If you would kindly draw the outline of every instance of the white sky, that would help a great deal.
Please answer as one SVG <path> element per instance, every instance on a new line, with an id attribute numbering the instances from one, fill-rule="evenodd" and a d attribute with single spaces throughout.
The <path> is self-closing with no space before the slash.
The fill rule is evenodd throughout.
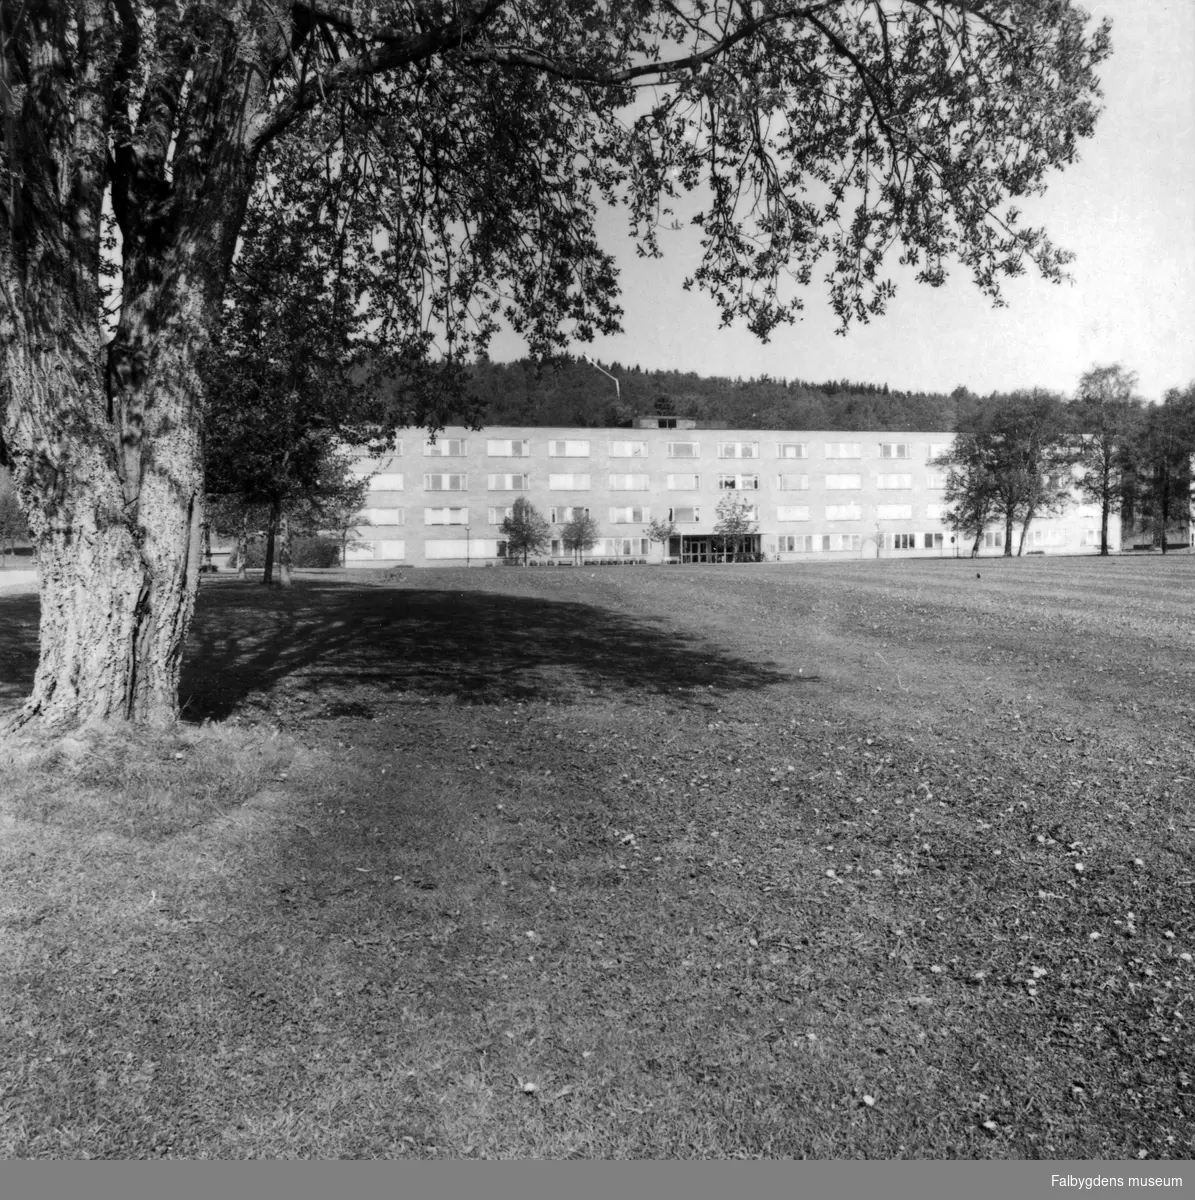
<path id="1" fill-rule="evenodd" d="M 1195 2 L 1188 0 L 1087 0 L 1089 12 L 1113 19 L 1113 54 L 1102 70 L 1105 109 L 1093 138 L 1081 143 L 1081 162 L 1053 178 L 1045 198 L 1023 204 L 1026 223 L 1045 224 L 1054 242 L 1076 252 L 1071 284 L 1049 285 L 1031 273 L 1003 285 L 1007 308 L 993 309 L 960 267 L 940 290 L 903 280 L 894 259 L 889 273 L 899 287 L 886 316 L 836 337 L 834 318 L 818 287 L 807 290 L 804 319 L 763 346 L 742 327 L 719 330 L 717 309 L 704 293 L 683 291 L 680 283 L 696 262 L 696 239 L 689 231 L 663 235 L 664 260 L 637 260 L 618 212 L 603 216 L 604 243 L 620 260 L 625 333 L 573 349 L 593 353 L 601 361 L 711 375 L 853 380 L 889 384 L 896 389 L 949 391 L 961 383 L 980 393 L 1035 385 L 1072 393 L 1082 371 L 1115 362 L 1139 373 L 1141 394 L 1157 400 L 1167 388 L 1195 381 Z M 526 352 L 519 338 L 504 333 L 490 347 L 494 360 L 511 360 Z"/>

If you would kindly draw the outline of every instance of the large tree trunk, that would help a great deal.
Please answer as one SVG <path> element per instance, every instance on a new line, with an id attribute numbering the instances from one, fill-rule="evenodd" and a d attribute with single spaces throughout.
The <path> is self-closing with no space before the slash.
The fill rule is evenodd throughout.
<path id="1" fill-rule="evenodd" d="M 262 584 L 269 587 L 273 582 L 273 572 L 276 550 L 277 534 L 279 518 L 279 506 L 276 502 L 270 509 L 267 521 L 266 540 L 264 555 L 264 564 Z"/>
<path id="2" fill-rule="evenodd" d="M 27 512 L 40 578 L 40 655 L 32 692 L 17 721 L 36 719 L 53 724 L 125 718 L 159 725 L 175 719 L 182 648 L 192 611 L 198 575 L 202 513 L 202 464 L 197 426 L 173 419 L 143 458 L 135 492 L 131 487 L 106 418 L 107 404 L 93 351 L 97 330 L 62 330 L 56 344 L 35 356 L 23 344 L 9 345 L 6 366 L 15 401 L 5 437 L 16 459 L 18 487 Z M 178 362 L 146 389 L 148 402 L 160 412 L 177 411 Z"/>
<path id="3" fill-rule="evenodd" d="M 1011 505 L 1005 515 L 1005 531 L 1003 556 L 1008 557 L 1013 556 L 1012 547 L 1014 523 L 1014 514 Z"/>
<path id="4" fill-rule="evenodd" d="M 279 570 L 279 586 L 283 588 L 290 588 L 292 583 L 291 572 L 292 558 L 291 535 L 288 513 L 284 505 L 279 512 L 277 527 L 277 558 Z"/>
<path id="5" fill-rule="evenodd" d="M 1109 512 L 1110 507 L 1109 503 L 1107 489 L 1105 491 L 1101 508 L 1101 535 L 1100 552 L 1101 556 L 1105 556 L 1109 555 L 1108 540 Z"/>

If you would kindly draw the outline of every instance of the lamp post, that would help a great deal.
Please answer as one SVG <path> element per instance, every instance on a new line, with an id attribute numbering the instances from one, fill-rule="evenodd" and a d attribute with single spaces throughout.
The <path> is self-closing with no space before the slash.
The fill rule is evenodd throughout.
<path id="1" fill-rule="evenodd" d="M 617 401 L 621 404 L 621 398 L 620 385 L 618 379 L 599 365 L 590 355 L 586 354 L 584 357 L 589 364 L 612 380 L 615 384 Z"/>

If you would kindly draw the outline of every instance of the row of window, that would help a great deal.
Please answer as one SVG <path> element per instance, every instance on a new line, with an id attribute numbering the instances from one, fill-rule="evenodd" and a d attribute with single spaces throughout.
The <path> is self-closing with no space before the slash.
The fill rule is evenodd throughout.
<path id="1" fill-rule="evenodd" d="M 781 535 L 778 539 L 778 552 L 783 553 L 836 552 L 862 551 L 864 543 L 863 534 L 802 534 L 798 535 Z M 882 549 L 904 550 L 927 549 L 941 549 L 944 544 L 944 535 L 939 532 L 922 534 L 910 533 L 878 533 L 872 542 Z"/>
<path id="2" fill-rule="evenodd" d="M 944 535 L 940 532 L 881 532 L 867 537 L 858 533 L 784 534 L 777 537 L 776 548 L 779 553 L 861 552 L 866 545 L 897 551 L 944 549 Z M 424 547 L 425 559 L 504 558 L 507 552 L 505 540 L 478 538 L 467 541 L 458 537 L 450 540 L 428 541 Z M 616 537 L 599 537 L 586 553 L 586 557 L 649 557 L 652 543 L 645 537 Z M 384 539 L 376 542 L 364 542 L 348 548 L 348 561 L 385 560 L 405 559 L 405 541 Z M 1066 545 L 1064 531 L 1056 529 L 1031 529 L 1028 543 L 1034 547 Z M 986 531 L 982 543 L 985 549 L 1003 549 L 1004 531 Z M 567 557 L 561 538 L 550 540 L 549 554 L 553 557 Z M 1082 535 L 1083 546 L 1099 545 L 1099 531 L 1088 529 Z M 464 524 L 464 521 L 449 521 L 444 524 Z"/>
<path id="3" fill-rule="evenodd" d="M 424 508 L 424 525 L 464 525 L 469 523 L 469 508 L 450 506 Z M 611 506 L 607 511 L 610 524 L 647 524 L 653 517 L 653 509 L 646 506 Z M 406 525 L 406 510 L 402 508 L 370 508 L 362 514 L 370 526 Z M 856 503 L 822 506 L 823 519 L 833 521 L 860 521 L 864 519 L 864 506 Z M 695 524 L 701 522 L 701 507 L 684 505 L 655 510 L 655 514 L 680 524 Z M 914 506 L 910 504 L 874 505 L 874 516 L 876 520 L 895 521 L 914 519 Z M 813 509 L 808 505 L 782 505 L 775 508 L 776 520 L 781 523 L 809 521 Z M 561 506 L 548 509 L 549 524 L 566 524 L 577 514 L 591 515 L 590 508 L 582 506 Z M 500 525 L 504 519 L 513 515 L 513 506 L 490 506 L 487 511 L 487 524 Z M 925 519 L 943 520 L 944 505 L 924 505 Z M 755 522 L 760 520 L 760 508 L 754 504 L 743 508 L 745 519 Z M 1045 530 L 1033 530 L 1033 534 L 1046 534 Z M 1002 537 L 1002 533 L 986 535 Z"/>
<path id="4" fill-rule="evenodd" d="M 423 490 L 428 491 L 468 491 L 468 474 L 443 473 L 423 475 Z M 487 491 L 525 491 L 531 489 L 531 475 L 524 473 L 487 474 Z M 651 491 L 651 477 L 645 474 L 612 474 L 606 478 L 609 491 Z M 590 490 L 592 478 L 590 474 L 560 473 L 548 475 L 549 490 Z M 757 474 L 723 474 L 716 477 L 719 490 L 760 490 L 762 477 Z M 880 490 L 913 490 L 915 477 L 907 473 L 875 475 L 874 486 Z M 865 483 L 861 474 L 831 474 L 824 477 L 824 486 L 829 490 L 861 490 Z M 405 491 L 403 474 L 386 473 L 371 477 L 370 486 L 373 491 Z M 667 474 L 666 481 L 667 490 L 701 490 L 701 477 L 695 474 Z M 810 490 L 809 475 L 782 474 L 774 477 L 776 489 L 784 491 Z M 925 488 L 938 491 L 945 487 L 945 475 L 931 474 L 926 477 Z"/>
<path id="5" fill-rule="evenodd" d="M 426 457 L 462 457 L 468 455 L 468 438 L 439 438 L 423 442 L 422 454 Z M 531 442 L 524 439 L 486 439 L 486 456 L 491 457 L 528 457 L 531 453 Z M 546 442 L 549 457 L 590 457 L 592 442 L 586 439 L 553 439 Z M 717 443 L 716 454 L 719 459 L 760 459 L 762 445 L 758 442 L 728 442 Z M 609 457 L 630 458 L 647 458 L 649 451 L 649 443 L 641 440 L 612 440 L 606 444 Z M 831 459 L 862 458 L 862 442 L 829 442 L 824 444 L 824 456 Z M 906 443 L 878 443 L 878 458 L 895 460 L 911 460 L 914 456 L 914 445 Z M 694 441 L 665 442 L 667 458 L 700 458 L 701 443 Z M 778 459 L 804 459 L 809 457 L 809 442 L 778 442 L 773 444 Z M 947 452 L 950 444 L 929 444 L 926 457 L 931 460 Z M 399 441 L 391 455 L 403 456 L 403 444 Z"/>

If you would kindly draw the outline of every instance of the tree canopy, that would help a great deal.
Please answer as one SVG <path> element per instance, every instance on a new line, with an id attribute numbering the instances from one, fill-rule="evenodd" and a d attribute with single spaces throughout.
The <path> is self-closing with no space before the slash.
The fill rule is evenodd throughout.
<path id="1" fill-rule="evenodd" d="M 1056 280 L 1069 259 L 1041 230 L 1024 225 L 1017 205 L 1073 159 L 1099 114 L 1098 66 L 1110 51 L 1109 26 L 1065 0 L 444 0 L 336 3 L 331 0 L 43 0 L 0 0 L 3 208 L 0 230 L 0 365 L 6 385 L 1 436 L 37 548 L 42 590 L 41 658 L 24 718 L 174 720 L 181 653 L 196 593 L 207 397 L 202 373 L 247 209 L 272 186 L 345 234 L 337 258 L 397 391 L 397 419 L 431 425 L 465 409 L 462 367 L 503 321 L 525 335 L 535 356 L 618 329 L 617 268 L 594 233 L 599 205 L 622 205 L 636 249 L 651 256 L 690 193 L 702 251 L 690 281 L 763 339 L 798 315 L 805 287 L 825 284 L 841 326 L 880 314 L 894 291 L 883 264 L 891 252 L 935 286 L 955 261 L 998 303 L 1001 281 L 1031 265 Z M 103 320 L 105 245 L 117 250 L 113 330 Z"/>

